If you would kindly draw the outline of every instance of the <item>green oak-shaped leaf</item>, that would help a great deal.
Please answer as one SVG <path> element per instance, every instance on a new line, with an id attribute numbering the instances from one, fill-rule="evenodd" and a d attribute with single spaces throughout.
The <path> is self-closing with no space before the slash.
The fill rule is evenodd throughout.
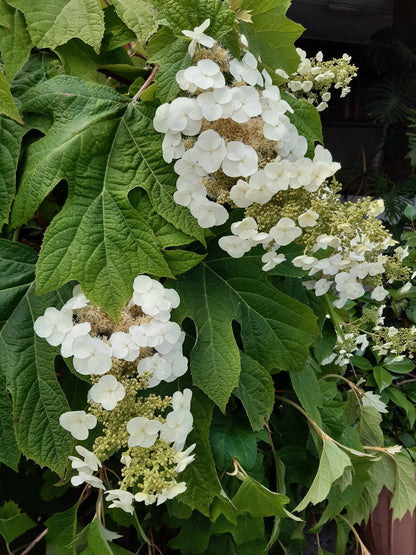
<path id="1" fill-rule="evenodd" d="M 299 63 L 299 57 L 296 52 L 294 44 L 304 30 L 302 26 L 288 19 L 286 13 L 291 0 L 243 0 L 239 9 L 251 11 L 252 23 L 240 22 L 241 31 L 247 38 L 250 50 L 256 57 L 260 56 L 264 65 L 273 72 L 278 68 L 285 70 L 289 74 L 295 71 Z"/>
<path id="2" fill-rule="evenodd" d="M 274 368 L 290 371 L 300 371 L 304 367 L 310 345 L 318 334 L 316 319 L 311 309 L 275 289 L 261 270 L 260 255 L 250 254 L 241 259 L 232 259 L 223 251 L 212 245 L 210 256 L 198 266 L 171 284 L 181 296 L 180 318 L 188 316 L 194 320 L 197 330 L 197 340 L 191 354 L 191 369 L 194 383 L 204 391 L 223 411 L 232 391 L 238 384 L 241 367 L 239 349 L 233 332 L 232 321 L 236 320 L 241 326 L 241 337 L 245 353 L 269 371 Z"/>
<path id="3" fill-rule="evenodd" d="M 242 466 L 247 470 L 251 470 L 256 464 L 257 452 L 256 435 L 244 421 L 240 422 L 238 418 L 231 420 L 217 412 L 214 416 L 210 432 L 210 441 L 217 468 L 222 471 L 232 469 L 233 465 L 233 459 L 237 459 Z"/>
<path id="4" fill-rule="evenodd" d="M 131 295 L 133 278 L 140 273 L 149 273 L 156 276 L 172 276 L 173 272 L 169 265 L 170 253 L 165 259 L 163 246 L 156 237 L 160 226 L 154 230 L 148 220 L 147 211 L 138 212 L 128 200 L 128 193 L 137 186 L 145 190 L 152 206 L 158 215 L 177 229 L 180 237 L 187 233 L 189 243 L 195 238 L 204 241 L 203 231 L 186 208 L 177 205 L 173 200 L 176 178 L 173 168 L 162 161 L 161 154 L 162 135 L 153 130 L 154 106 L 130 103 L 122 96 L 108 87 L 82 81 L 74 77 L 58 76 L 27 92 L 23 99 L 24 109 L 32 112 L 53 114 L 54 124 L 43 138 L 30 145 L 21 181 L 13 208 L 11 221 L 14 227 L 24 223 L 33 215 L 44 198 L 61 179 L 68 181 L 68 198 L 63 210 L 54 218 L 45 235 L 37 268 L 37 293 L 52 291 L 73 278 L 79 281 L 85 293 L 91 301 L 101 306 L 115 318 Z M 179 262 L 176 258 L 172 265 L 175 271 Z"/>
<path id="5" fill-rule="evenodd" d="M 2 169 L 0 175 L 0 229 L 3 224 L 8 222 L 10 208 L 15 195 L 15 191 L 16 171 L 20 150 L 21 141 L 27 129 L 3 115 L 0 115 L 0 166 Z"/>
<path id="6" fill-rule="evenodd" d="M 202 553 L 205 553 L 209 543 L 211 533 L 210 526 L 210 521 L 201 514 L 197 512 L 194 512 L 190 519 L 183 523 L 177 536 L 169 542 L 169 547 L 179 551 L 183 555 L 198 555 Z"/>
<path id="7" fill-rule="evenodd" d="M 156 90 L 156 96 L 162 102 L 168 102 L 176 97 L 180 89 L 175 77 L 176 73 L 180 70 L 184 69 L 191 65 L 191 58 L 188 52 L 188 42 L 180 38 L 176 38 L 172 31 L 167 28 L 162 28 L 149 40 L 148 51 L 148 60 L 160 66 L 155 78 Z"/>
<path id="8" fill-rule="evenodd" d="M 185 481 L 187 485 L 187 489 L 180 497 L 180 501 L 192 508 L 209 517 L 210 513 L 209 508 L 212 501 L 215 497 L 220 495 L 220 484 L 216 472 L 209 442 L 209 433 L 212 416 L 213 404 L 203 393 L 195 388 L 192 399 L 193 429 L 189 435 L 187 440 L 187 444 L 195 443 L 195 459 L 192 464 L 188 465 L 181 475 L 181 479 Z"/>
<path id="9" fill-rule="evenodd" d="M 262 517 L 271 516 L 286 517 L 291 515 L 282 507 L 289 502 L 289 498 L 282 494 L 273 492 L 254 479 L 249 476 L 246 476 L 241 486 L 232 500 L 233 504 L 240 512 L 247 512 L 254 517 Z"/>
<path id="10" fill-rule="evenodd" d="M 104 16 L 99 0 L 42 0 L 42 2 L 33 2 L 33 0 L 8 0 L 8 4 L 23 12 L 33 44 L 39 48 L 48 48 L 53 49 L 57 46 L 65 43 L 73 38 L 79 38 L 99 52 L 101 42 L 104 32 Z"/>
<path id="11" fill-rule="evenodd" d="M 4 538 L 7 543 L 11 543 L 15 539 L 26 532 L 28 530 L 36 526 L 36 525 L 28 515 L 20 512 L 22 511 L 14 501 L 10 500 L 5 503 L 0 509 L 0 535 Z"/>
<path id="12" fill-rule="evenodd" d="M 396 467 L 395 488 L 390 507 L 393 509 L 393 518 L 402 519 L 408 510 L 412 515 L 416 505 L 416 488 L 414 464 L 407 455 L 399 453 L 395 455 L 394 460 Z"/>
<path id="13" fill-rule="evenodd" d="M 351 469 L 352 465 L 350 457 L 330 439 L 324 439 L 323 444 L 323 448 L 317 473 L 313 482 L 307 494 L 295 509 L 297 511 L 303 510 L 309 503 L 316 504 L 325 499 L 329 492 L 333 483 L 341 477 L 346 469 Z"/>
<path id="14" fill-rule="evenodd" d="M 37 256 L 35 251 L 24 245 L 0 239 L 0 376 L 11 394 L 13 409 L 8 418 L 3 420 L 4 412 L 1 417 L 0 458 L 9 465 L 9 458 L 16 451 L 15 442 L 11 437 L 8 446 L 3 445 L 5 438 L 13 435 L 10 421 L 13 416 L 18 447 L 25 456 L 32 459 L 42 466 L 48 466 L 57 473 L 62 474 L 72 447 L 72 440 L 69 434 L 59 426 L 59 415 L 70 409 L 56 378 L 54 367 L 54 361 L 58 349 L 49 345 L 45 340 L 36 336 L 33 329 L 34 321 L 50 306 L 61 307 L 70 295 L 70 287 L 40 297 L 35 295 L 34 275 Z M 5 390 L 1 390 L 0 399 L 4 398 Z"/>
<path id="15" fill-rule="evenodd" d="M 273 380 L 268 370 L 252 359 L 244 353 L 240 352 L 241 366 L 241 371 L 238 386 L 233 392 L 242 402 L 253 430 L 258 431 L 262 429 L 269 419 L 274 406 L 275 390 Z M 292 374 L 297 376 L 297 373 Z"/>
<path id="16" fill-rule="evenodd" d="M 10 118 L 20 123 L 23 123 L 20 116 L 12 95 L 10 91 L 10 86 L 3 73 L 0 68 L 0 114 L 4 114 Z"/>
<path id="17" fill-rule="evenodd" d="M 0 38 L 0 51 L 3 61 L 5 74 L 8 80 L 11 81 L 28 59 L 31 51 L 32 45 L 26 26 L 25 20 L 22 13 L 8 5 L 5 0 L 0 0 L 0 16 L 5 23 L 5 27 L 1 29 Z"/>
<path id="18" fill-rule="evenodd" d="M 133 30 L 138 40 L 143 43 L 157 30 L 158 26 L 156 22 L 157 13 L 151 2 L 147 0 L 114 0 L 113 4 L 117 13 L 123 22 L 132 30 Z"/>
<path id="19" fill-rule="evenodd" d="M 76 504 L 64 512 L 54 514 L 45 521 L 48 531 L 46 537 L 46 542 L 48 546 L 56 547 L 58 555 L 74 555 L 75 549 L 70 545 L 75 539 L 77 527 L 77 516 L 78 504 Z"/>

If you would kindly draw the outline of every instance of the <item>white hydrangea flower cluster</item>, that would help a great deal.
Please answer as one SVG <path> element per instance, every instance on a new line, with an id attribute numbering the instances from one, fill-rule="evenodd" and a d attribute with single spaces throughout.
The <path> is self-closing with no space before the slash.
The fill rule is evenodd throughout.
<path id="1" fill-rule="evenodd" d="M 333 163 L 330 153 L 320 146 L 316 146 L 314 160 L 305 157 L 308 146 L 305 137 L 301 136 L 286 114 L 293 112 L 289 104 L 281 98 L 280 91 L 265 70 L 261 73 L 257 68 L 257 60 L 248 50 L 240 61 L 233 59 L 228 63 L 228 72 L 223 71 L 218 64 L 208 56 L 199 60 L 196 64 L 178 72 L 176 78 L 180 88 L 192 96 L 181 96 L 168 103 L 163 104 L 157 109 L 153 122 L 154 128 L 165 135 L 162 146 L 164 160 L 169 163 L 176 158 L 174 169 L 178 176 L 174 198 L 177 203 L 189 208 L 201 227 L 207 228 L 223 224 L 229 217 L 225 207 L 208 198 L 207 181 L 217 180 L 224 176 L 234 183 L 230 190 L 230 200 L 239 207 L 247 207 L 255 203 L 265 204 L 278 192 L 290 188 L 304 187 L 311 192 L 317 190 L 325 180 L 334 174 L 340 167 L 338 163 Z M 267 162 L 260 160 L 255 148 L 241 140 L 233 140 L 218 131 L 221 127 L 225 130 L 229 124 L 242 126 L 254 120 L 260 125 L 263 139 L 274 152 L 274 157 Z M 281 234 L 279 225 L 269 236 L 255 234 L 248 240 L 237 235 L 222 242 L 221 246 L 234 255 L 260 243 L 269 246 L 271 242 L 279 245 Z M 232 86 L 225 84 L 231 79 L 235 80 Z M 201 27 L 208 28 L 205 21 Z"/>
<path id="2" fill-rule="evenodd" d="M 350 64 L 352 58 L 347 54 L 343 54 L 342 58 L 324 62 L 323 58 L 323 54 L 320 50 L 314 58 L 308 58 L 304 50 L 297 48 L 296 50 L 300 58 L 300 62 L 296 71 L 289 76 L 286 72 L 280 69 L 275 72 L 286 81 L 285 85 L 290 92 L 296 95 L 307 99 L 311 104 L 316 105 L 318 111 L 322 111 L 326 109 L 331 98 L 331 94 L 330 90 L 332 86 L 336 89 L 341 89 L 340 97 L 342 98 L 349 94 L 351 89 L 349 85 L 353 77 L 357 75 L 355 66 Z"/>
<path id="3" fill-rule="evenodd" d="M 170 162 L 175 159 L 174 169 L 178 176 L 174 198 L 177 203 L 189 208 L 201 227 L 207 228 L 224 223 L 228 218 L 228 212 L 219 198 L 225 191 L 218 193 L 224 183 L 229 195 L 224 202 L 246 209 L 254 206 L 265 205 L 287 192 L 301 190 L 319 196 L 325 204 L 327 180 L 340 168 L 340 164 L 333 161 L 330 152 L 319 145 L 315 147 L 313 159 L 306 157 L 308 146 L 306 138 L 300 135 L 288 116 L 293 111 L 265 70 L 259 71 L 256 58 L 247 50 L 241 60 L 220 60 L 217 44 L 213 42 L 212 47 L 196 50 L 196 64 L 178 72 L 175 78 L 185 94 L 157 108 L 153 123 L 156 130 L 165 134 L 162 148 L 165 161 Z M 382 255 L 375 261 L 368 261 L 367 253 L 376 249 L 380 252 L 392 244 L 390 236 L 377 243 L 364 231 L 358 231 L 353 239 L 349 229 L 338 229 L 336 234 L 320 233 L 306 255 L 295 257 L 293 264 L 308 272 L 315 280 L 305 284 L 319 295 L 326 293 L 332 285 L 339 297 L 338 306 L 343 306 L 347 300 L 361 297 L 365 292 L 363 281 L 369 276 L 381 275 L 384 271 Z M 240 257 L 259 244 L 267 251 L 263 257 L 263 270 L 268 271 L 285 260 L 285 255 L 276 251 L 296 241 L 320 223 L 320 213 L 307 207 L 294 218 L 285 216 L 279 218 L 266 231 L 259 230 L 258 221 L 250 215 L 231 225 L 231 235 L 220 238 L 219 245 L 232 257 Z M 313 73 L 318 81 L 325 82 L 318 62 L 322 60 L 322 54 L 317 55 L 314 66 L 304 52 L 298 51 L 301 59 L 298 71 L 303 75 Z M 378 200 L 370 205 L 371 218 L 375 218 L 384 208 Z M 386 293 L 381 285 L 373 291 L 373 297 L 379 299 Z M 207 20 L 201 26 L 205 31 L 208 26 Z M 351 59 L 344 57 L 343 61 L 348 64 Z M 236 140 L 238 136 L 244 136 L 245 140 Z M 217 187 L 217 195 L 212 193 Z"/>
<path id="4" fill-rule="evenodd" d="M 133 284 L 133 297 L 124 309 L 118 327 L 104 312 L 90 304 L 79 286 L 74 287 L 73 296 L 60 310 L 50 306 L 34 323 L 35 333 L 54 346 L 61 345 L 61 353 L 64 358 L 72 357 L 74 367 L 80 374 L 91 376 L 93 384 L 88 393 L 88 399 L 94 409 L 87 413 L 81 410 L 66 412 L 59 417 L 60 425 L 76 439 L 82 441 L 87 439 L 90 430 L 95 428 L 98 422 L 96 414 L 112 411 L 116 414 L 124 399 L 133 399 L 133 406 L 121 407 L 117 418 L 133 412 L 137 389 L 156 387 L 161 381 L 171 382 L 186 373 L 188 364 L 182 353 L 182 346 L 185 335 L 177 323 L 170 321 L 171 310 L 179 305 L 180 299 L 176 291 L 164 288 L 161 283 L 145 275 L 138 275 Z M 184 481 L 178 484 L 174 478 L 195 458 L 191 453 L 195 445 L 183 451 L 187 436 L 192 429 L 193 419 L 190 410 L 192 391 L 186 388 L 183 393 L 179 391 L 157 403 L 153 394 L 149 407 L 159 410 L 162 414 L 152 419 L 141 415 L 130 417 L 124 422 L 125 447 L 132 448 L 139 447 L 149 449 L 157 443 L 162 459 L 164 446 L 169 452 L 172 480 L 164 483 L 160 491 L 149 494 L 140 489 L 135 493 L 130 493 L 126 488 L 105 491 L 112 507 L 119 507 L 129 512 L 133 511 L 133 500 L 160 503 L 177 495 L 187 489 Z M 70 480 L 75 487 L 83 483 L 105 490 L 104 482 L 94 474 L 102 466 L 100 458 L 80 445 L 74 449 L 84 458 L 70 457 L 72 468 L 79 473 Z M 135 385 L 130 385 L 129 376 L 123 378 L 122 365 L 127 364 Z M 123 454 L 121 461 L 127 468 L 132 464 L 132 456 Z M 163 415 L 170 406 L 171 411 Z"/>

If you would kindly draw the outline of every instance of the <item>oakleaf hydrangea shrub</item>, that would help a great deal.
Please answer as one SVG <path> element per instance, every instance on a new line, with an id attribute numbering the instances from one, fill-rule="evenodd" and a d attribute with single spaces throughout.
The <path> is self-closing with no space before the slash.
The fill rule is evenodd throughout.
<path id="1" fill-rule="evenodd" d="M 90 377 L 92 385 L 88 393 L 88 411 L 67 411 L 59 417 L 60 425 L 79 441 L 87 440 L 90 431 L 98 426 L 99 430 L 91 452 L 81 445 L 74 447 L 82 458 L 70 456 L 72 468 L 78 473 L 71 477 L 71 482 L 75 487 L 85 483 L 103 490 L 112 507 L 119 507 L 129 513 L 133 512 L 133 501 L 161 504 L 185 491 L 186 483 L 178 481 L 178 476 L 193 459 L 194 444 L 184 450 L 187 436 L 192 429 L 193 419 L 190 409 L 192 394 L 191 390 L 177 391 L 171 396 L 162 397 L 151 392 L 161 381 L 172 382 L 187 372 L 188 363 L 182 352 L 184 334 L 177 323 L 170 321 L 171 310 L 179 306 L 179 296 L 176 291 L 164 288 L 161 283 L 145 275 L 138 275 L 133 284 L 133 298 L 124 306 L 118 325 L 98 307 L 90 304 L 79 286 L 74 287 L 73 295 L 60 310 L 50 307 L 34 322 L 35 333 L 54 346 L 60 345 L 62 358 L 72 357 L 73 366 L 78 373 Z M 104 462 L 117 452 L 122 468 L 118 488 L 108 490 L 107 485 L 112 479 L 105 472 Z"/>
<path id="2" fill-rule="evenodd" d="M 320 296 L 332 289 L 338 297 L 335 307 L 342 307 L 347 301 L 360 298 L 371 287 L 373 299 L 380 300 L 388 293 L 383 287 L 383 274 L 388 280 L 397 275 L 400 265 L 400 253 L 387 257 L 382 253 L 396 243 L 377 217 L 384 211 L 383 201 L 366 198 L 355 203 L 342 203 L 339 194 L 340 186 L 333 177 L 341 165 L 333 161 L 330 152 L 318 144 L 309 158 L 308 143 L 288 117 L 294 111 L 266 70 L 260 71 L 255 57 L 242 41 L 243 55 L 241 61 L 231 57 L 228 52 L 199 30 L 186 34 L 193 39 L 188 50 L 193 56 L 193 65 L 175 74 L 182 93 L 170 103 L 164 103 L 157 109 L 153 124 L 156 130 L 163 134 L 163 157 L 167 164 L 175 160 L 174 169 L 178 176 L 174 196 L 175 202 L 188 208 L 201 227 L 208 228 L 224 224 L 230 216 L 227 207 L 245 209 L 245 218 L 231 224 L 231 235 L 220 237 L 219 244 L 231 257 L 241 257 L 259 244 L 267 251 L 263 256 L 263 271 L 270 271 L 288 258 L 282 249 L 294 243 L 304 248 L 303 254 L 290 258 L 293 265 L 304 270 L 311 279 L 304 281 L 305 286 Z M 301 50 L 300 75 L 314 74 L 320 84 L 326 83 L 324 96 L 333 79 L 346 95 L 348 91 L 347 85 L 356 71 L 348 56 L 331 62 L 332 71 L 323 68 L 321 53 L 312 63 Z M 296 88 L 292 79 L 287 86 L 292 93 L 310 93 L 304 86 Z M 209 25 L 208 19 L 201 27 L 204 31 Z M 313 104 L 315 95 L 308 98 Z"/>

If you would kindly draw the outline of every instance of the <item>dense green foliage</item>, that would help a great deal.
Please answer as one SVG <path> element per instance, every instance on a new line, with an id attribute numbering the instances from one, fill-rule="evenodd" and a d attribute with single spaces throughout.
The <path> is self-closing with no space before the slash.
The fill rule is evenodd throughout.
<path id="1" fill-rule="evenodd" d="M 284 263 L 269 274 L 262 272 L 261 252 L 256 249 L 242 259 L 231 258 L 218 247 L 218 236 L 228 231 L 220 227 L 217 235 L 200 227 L 188 209 L 174 202 L 176 174 L 162 159 L 162 137 L 151 125 L 157 107 L 178 95 L 177 71 L 190 65 L 189 41 L 182 33 L 210 18 L 209 34 L 238 57 L 238 36 L 244 32 L 252 52 L 274 76 L 275 67 L 294 72 L 299 61 L 294 45 L 303 28 L 286 17 L 288 0 L 244 0 L 227 3 L 219 0 L 114 0 L 111 5 L 93 0 L 0 0 L 0 144 L 0 315 L 0 458 L 3 487 L 0 510 L 1 552 L 13 553 L 42 535 L 32 553 L 115 555 L 139 552 L 141 546 L 150 553 L 217 554 L 302 553 L 309 530 L 319 534 L 327 522 L 335 520 L 338 532 L 336 555 L 345 554 L 350 529 L 367 519 L 383 486 L 395 491 L 391 508 L 399 519 L 415 505 L 414 458 L 416 450 L 413 432 L 416 396 L 413 361 L 354 356 L 352 369 L 320 365 L 333 350 L 341 323 L 360 316 L 360 302 L 338 310 L 300 285 L 304 272 Z M 121 310 L 132 294 L 133 278 L 142 272 L 160 280 L 179 293 L 182 302 L 173 315 L 186 332 L 185 353 L 190 361 L 190 372 L 173 383 L 156 386 L 157 395 L 171 394 L 175 385 L 192 388 L 193 429 L 187 443 L 195 443 L 195 461 L 182 473 L 188 487 L 182 495 L 156 507 L 136 503 L 134 514 L 104 507 L 102 491 L 68 488 L 71 472 L 67 457 L 73 453 L 74 442 L 58 422 L 62 412 L 85 409 L 89 380 L 58 356 L 59 350 L 35 335 L 32 324 L 49 307 L 62 308 L 77 281 L 90 301 L 118 321 Z M 284 94 L 294 110 L 291 120 L 308 142 L 308 156 L 322 137 L 319 114 L 310 103 Z M 360 376 L 389 404 L 390 413 L 382 416 L 375 408 L 355 402 Z M 391 316 L 416 321 L 416 296 L 393 293 Z M 409 449 L 397 454 L 387 448 L 399 442 Z M 117 464 L 109 465 L 108 472 L 118 472 Z M 410 382 L 400 387 L 406 373 Z"/>

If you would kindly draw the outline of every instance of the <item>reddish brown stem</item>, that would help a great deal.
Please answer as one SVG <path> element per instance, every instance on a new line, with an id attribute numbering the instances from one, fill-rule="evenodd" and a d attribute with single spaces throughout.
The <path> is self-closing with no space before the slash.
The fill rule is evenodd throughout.
<path id="1" fill-rule="evenodd" d="M 154 78 L 157 71 L 158 71 L 159 67 L 155 65 L 153 68 L 151 73 L 142 86 L 132 99 L 132 102 L 136 102 L 138 99 L 141 93 L 150 85 Z"/>

